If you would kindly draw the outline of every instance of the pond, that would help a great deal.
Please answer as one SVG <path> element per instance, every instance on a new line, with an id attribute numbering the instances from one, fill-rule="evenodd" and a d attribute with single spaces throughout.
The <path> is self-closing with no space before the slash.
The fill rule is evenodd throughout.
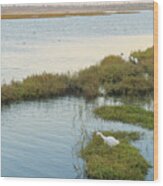
<path id="1" fill-rule="evenodd" d="M 153 164 L 153 131 L 139 127 L 119 122 L 105 121 L 95 117 L 91 110 L 103 104 L 112 105 L 116 105 L 123 104 L 123 102 L 117 99 L 109 98 L 105 100 L 102 96 L 90 102 L 86 102 L 84 98 L 64 97 L 55 99 L 51 99 L 40 101 L 32 101 L 17 103 L 2 107 L 2 176 L 23 177 L 41 177 L 64 178 L 86 178 L 85 171 L 85 162 L 80 158 L 79 151 L 91 138 L 93 132 L 102 130 L 123 131 L 138 131 L 142 133 L 141 138 L 133 143 L 140 151 L 144 158 L 149 161 L 152 166 Z M 139 105 L 144 107 L 148 110 L 153 110 L 153 102 L 151 101 L 147 104 L 142 103 Z M 153 167 L 151 167 L 145 180 L 153 180 Z"/>

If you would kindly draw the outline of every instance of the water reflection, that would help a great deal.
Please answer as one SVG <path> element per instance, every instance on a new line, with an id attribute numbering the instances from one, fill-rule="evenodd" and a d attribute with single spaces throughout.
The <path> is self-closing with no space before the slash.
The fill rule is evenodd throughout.
<path id="1" fill-rule="evenodd" d="M 138 131 L 142 133 L 141 139 L 133 143 L 136 147 L 140 149 L 141 154 L 153 165 L 153 131 L 148 130 L 140 127 L 122 123 L 109 121 L 107 122 L 95 117 L 92 110 L 98 106 L 106 104 L 109 105 L 116 105 L 123 104 L 123 100 L 112 98 L 105 99 L 100 97 L 93 101 L 87 103 L 83 98 L 63 97 L 62 98 L 45 100 L 38 102 L 22 102 L 18 104 L 13 104 L 9 106 L 2 107 L 2 176 L 38 177 L 74 178 L 86 178 L 85 171 L 85 163 L 80 156 L 80 151 L 91 138 L 94 131 L 105 130 L 118 131 L 121 129 L 124 131 Z M 150 167 L 146 180 L 153 180 L 153 167 L 151 169 Z M 145 108 L 152 108 L 153 101 L 151 101 L 146 103 L 147 107 Z"/>

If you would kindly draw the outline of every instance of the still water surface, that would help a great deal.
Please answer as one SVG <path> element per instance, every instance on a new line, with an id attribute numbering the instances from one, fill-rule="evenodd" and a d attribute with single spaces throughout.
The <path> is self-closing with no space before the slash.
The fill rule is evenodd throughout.
<path id="1" fill-rule="evenodd" d="M 111 98 L 107 100 L 101 97 L 92 102 L 88 103 L 82 98 L 65 97 L 63 98 L 53 99 L 37 102 L 24 102 L 17 104 L 13 104 L 9 106 L 2 107 L 2 176 L 34 177 L 74 178 L 86 178 L 84 171 L 85 169 L 84 162 L 79 155 L 79 151 L 86 142 L 91 139 L 93 132 L 103 130 L 108 130 L 117 131 L 121 130 L 126 131 L 138 131 L 142 133 L 141 139 L 133 143 L 140 151 L 143 156 L 153 165 L 153 131 L 147 130 L 140 127 L 127 124 L 123 124 L 120 122 L 104 121 L 94 116 L 92 110 L 98 106 L 106 104 L 109 105 L 117 105 L 122 104 L 120 100 L 116 100 Z M 146 179 L 149 180 L 153 179 L 153 168 L 150 168 Z M 152 110 L 153 108 L 153 103 L 150 103 L 143 105 L 145 109 Z"/>
<path id="2" fill-rule="evenodd" d="M 64 73 L 68 71 L 73 72 L 97 63 L 103 58 L 108 55 L 113 54 L 119 55 L 123 52 L 126 59 L 131 51 L 141 49 L 143 50 L 153 45 L 153 11 L 141 11 L 140 13 L 130 14 L 118 14 L 102 16 L 86 16 L 82 17 L 80 16 L 59 18 L 39 19 L 2 20 L 1 25 L 2 29 L 1 33 L 2 37 L 2 78 L 2 83 L 9 83 L 12 79 L 21 80 L 29 75 L 44 72 L 44 71 L 54 73 Z"/>

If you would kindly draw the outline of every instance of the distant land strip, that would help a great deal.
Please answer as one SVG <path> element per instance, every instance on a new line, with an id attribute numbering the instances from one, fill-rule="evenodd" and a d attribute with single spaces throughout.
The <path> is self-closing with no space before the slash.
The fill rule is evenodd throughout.
<path id="1" fill-rule="evenodd" d="M 149 10 L 153 10 L 153 3 L 141 2 L 130 2 L 125 1 L 127 2 L 115 2 L 117 3 L 106 2 L 86 3 L 69 3 L 47 4 L 19 4 L 1 5 L 1 18 L 4 19 L 16 19 L 35 18 L 50 18 L 72 16 L 91 16 L 102 15 L 123 14 L 132 14 L 140 12 L 138 11 Z"/>
<path id="2" fill-rule="evenodd" d="M 1 15 L 1 19 L 18 19 L 35 18 L 52 18 L 73 16 L 91 16 L 104 15 L 121 14 L 132 14 L 139 13 L 139 11 L 125 11 L 121 12 L 84 12 L 68 13 L 33 13 L 17 14 L 3 14 Z"/>
<path id="3" fill-rule="evenodd" d="M 1 19 L 18 19 L 33 18 L 51 18 L 60 17 L 75 16 L 89 16 L 104 15 L 106 14 L 109 15 L 109 13 L 101 12 L 81 12 L 79 13 L 32 13 L 28 14 L 30 13 L 26 14 L 6 14 L 2 15 L 4 14 L 1 15 Z"/>

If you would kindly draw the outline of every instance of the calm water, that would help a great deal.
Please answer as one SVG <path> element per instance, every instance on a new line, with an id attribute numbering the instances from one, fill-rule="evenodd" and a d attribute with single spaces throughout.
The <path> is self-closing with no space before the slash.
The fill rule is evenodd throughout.
<path id="1" fill-rule="evenodd" d="M 92 112 L 92 109 L 103 104 L 112 105 L 116 105 L 123 104 L 118 100 L 110 99 L 106 100 L 99 98 L 91 103 L 86 103 L 84 99 L 66 97 L 57 99 L 49 100 L 38 102 L 23 102 L 19 104 L 13 104 L 8 107 L 2 107 L 2 176 L 34 177 L 44 177 L 67 178 L 87 178 L 84 174 L 84 162 L 79 156 L 79 152 L 83 145 L 90 139 L 93 132 L 101 130 L 108 130 L 119 131 L 121 128 L 124 131 L 138 131 L 142 133 L 141 139 L 133 143 L 138 148 L 139 148 L 143 156 L 153 165 L 153 132 L 146 129 L 142 129 L 141 127 L 124 124 L 120 122 L 107 122 L 100 119 L 96 118 Z M 153 179 L 153 168 L 150 168 L 146 179 L 149 180 Z M 149 103 L 145 105 L 145 109 L 153 109 L 153 103 Z"/>
<path id="2" fill-rule="evenodd" d="M 28 75 L 44 72 L 66 72 L 68 71 L 73 72 L 96 63 L 100 61 L 104 57 L 110 54 L 121 54 L 123 51 L 125 59 L 130 54 L 131 50 L 145 49 L 153 45 L 153 11 L 141 11 L 143 12 L 132 14 L 123 14 L 100 16 L 90 16 L 82 17 L 78 16 L 74 17 L 57 18 L 43 19 L 30 19 L 8 20 L 1 20 L 2 32 L 2 83 L 6 82 L 9 83 L 12 79 L 21 80 Z"/>
<path id="3" fill-rule="evenodd" d="M 92 113 L 92 109 L 100 105 L 107 104 L 122 104 L 120 100 L 107 99 L 99 98 L 91 103 L 86 103 L 84 99 L 71 98 L 66 97 L 56 99 L 37 102 L 23 102 L 2 107 L 2 176 L 41 177 L 72 178 L 86 178 L 84 171 L 85 167 L 84 162 L 79 156 L 79 151 L 84 144 L 90 139 L 94 131 L 105 130 L 110 130 L 117 131 L 122 128 L 125 131 L 140 131 L 142 135 L 141 139 L 133 143 L 140 151 L 145 158 L 153 165 L 153 131 L 130 125 L 119 122 L 107 122 L 97 118 Z M 153 44 L 153 11 L 143 11 L 138 14 L 133 14 L 104 16 L 82 17 L 79 16 L 75 17 L 47 19 L 2 20 L 2 68 L 1 75 L 2 83 L 6 82 L 9 83 L 12 79 L 21 80 L 28 75 L 44 72 L 72 72 L 97 63 L 105 56 L 109 54 L 119 54 L 123 51 L 125 59 L 130 54 L 131 50 L 140 49 L 145 49 Z M 148 110 L 153 110 L 153 103 L 141 103 L 143 107 Z M 146 179 L 149 180 L 153 179 L 153 168 L 150 168 Z"/>

